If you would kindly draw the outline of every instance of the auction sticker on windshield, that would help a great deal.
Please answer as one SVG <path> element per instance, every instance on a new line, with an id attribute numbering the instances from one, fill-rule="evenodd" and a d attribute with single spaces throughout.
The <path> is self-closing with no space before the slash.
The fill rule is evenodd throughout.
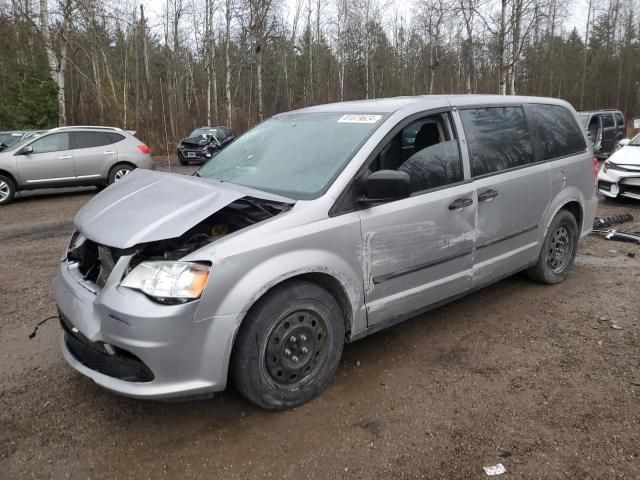
<path id="1" fill-rule="evenodd" d="M 346 114 L 341 117 L 338 121 L 338 123 L 355 123 L 372 124 L 378 122 L 382 116 L 381 115 L 359 114 Z"/>

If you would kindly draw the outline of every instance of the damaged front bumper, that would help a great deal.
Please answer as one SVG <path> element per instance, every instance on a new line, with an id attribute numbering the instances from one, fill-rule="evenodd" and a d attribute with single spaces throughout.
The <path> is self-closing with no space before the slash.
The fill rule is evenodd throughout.
<path id="1" fill-rule="evenodd" d="M 67 362 L 76 370 L 106 389 L 131 397 L 157 399 L 196 396 L 223 390 L 226 386 L 228 365 L 233 340 L 238 324 L 238 315 L 223 315 L 206 318 L 196 318 L 197 301 L 176 305 L 160 305 L 138 292 L 119 286 L 117 282 L 108 283 L 101 289 L 96 289 L 94 284 L 87 284 L 69 262 L 63 259 L 54 284 L 54 294 L 63 326 L 62 351 Z M 122 256 L 114 270 L 113 278 L 128 260 Z"/>
<path id="2" fill-rule="evenodd" d="M 603 167 L 598 174 L 598 192 L 604 196 L 610 198 L 616 198 L 620 196 L 640 200 L 640 170 L 632 171 L 627 171 L 609 168 L 606 171 Z"/>

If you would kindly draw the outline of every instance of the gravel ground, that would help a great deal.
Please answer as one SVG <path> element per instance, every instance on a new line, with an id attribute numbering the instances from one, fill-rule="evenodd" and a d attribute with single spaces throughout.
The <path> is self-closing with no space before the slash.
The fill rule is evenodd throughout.
<path id="1" fill-rule="evenodd" d="M 68 368 L 59 351 L 60 329 L 55 320 L 42 325 L 34 339 L 27 339 L 37 321 L 56 313 L 50 289 L 57 262 L 65 247 L 76 211 L 95 194 L 94 188 L 71 191 L 24 194 L 0 211 L 0 479 L 52 478 L 91 479 L 104 478 L 402 478 L 467 479 L 486 478 L 481 467 L 502 463 L 508 472 L 501 479 L 640 479 L 640 304 L 637 297 L 640 280 L 640 246 L 606 240 L 592 235 L 582 242 L 574 271 L 565 283 L 551 287 L 531 283 L 521 273 L 439 309 L 347 346 L 335 379 L 318 399 L 294 410 L 275 413 L 257 409 L 231 389 L 209 400 L 167 403 L 133 400 L 110 394 Z M 640 220 L 640 202 L 624 204 L 601 200 L 599 214 L 630 212 Z M 194 169 L 175 168 L 171 170 L 187 173 Z"/>

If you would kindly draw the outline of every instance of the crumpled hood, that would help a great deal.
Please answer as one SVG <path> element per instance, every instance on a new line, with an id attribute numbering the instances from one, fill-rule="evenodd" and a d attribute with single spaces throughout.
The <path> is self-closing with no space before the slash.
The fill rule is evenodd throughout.
<path id="1" fill-rule="evenodd" d="M 193 147 L 196 146 L 204 146 L 212 142 L 209 141 L 209 140 L 201 136 L 197 136 L 195 137 L 191 137 L 183 139 L 180 143 L 185 146 Z"/>
<path id="2" fill-rule="evenodd" d="M 640 166 L 640 146 L 625 146 L 615 152 L 609 159 L 609 161 L 619 165 L 629 165 Z"/>
<path id="3" fill-rule="evenodd" d="M 293 203 L 290 199 L 243 187 L 199 177 L 137 169 L 90 200 L 77 214 L 74 221 L 80 232 L 94 242 L 117 248 L 125 249 L 143 243 L 178 237 L 194 226 L 224 207 L 240 198 L 247 196 L 282 202 Z"/>

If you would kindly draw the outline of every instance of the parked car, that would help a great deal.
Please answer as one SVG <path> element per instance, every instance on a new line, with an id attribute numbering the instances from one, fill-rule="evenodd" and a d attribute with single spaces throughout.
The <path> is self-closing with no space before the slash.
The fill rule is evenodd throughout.
<path id="1" fill-rule="evenodd" d="M 607 158 L 616 150 L 618 142 L 625 136 L 625 125 L 624 116 L 619 110 L 597 110 L 599 111 L 579 112 L 578 116 L 583 127 L 589 132 L 595 154 L 597 158 L 602 159 Z"/>
<path id="2" fill-rule="evenodd" d="M 246 398 L 265 408 L 286 409 L 312 399 L 327 386 L 339 362 L 344 342 L 354 341 L 524 269 L 535 280 L 552 285 L 565 280 L 573 264 L 579 239 L 591 231 L 596 205 L 594 155 L 572 107 L 564 101 L 544 98 L 491 96 L 424 96 L 339 103 L 312 107 L 277 115 L 245 133 L 193 176 L 137 171 L 89 201 L 75 217 L 75 228 L 53 287 L 63 330 L 62 354 L 73 368 L 107 389 L 138 398 L 164 398 L 208 395 L 224 389 L 229 379 Z"/>
<path id="3" fill-rule="evenodd" d="M 220 126 L 218 127 L 201 127 L 195 130 L 186 138 L 181 140 L 177 148 L 178 160 L 181 165 L 187 165 L 192 162 L 203 163 L 214 157 L 235 139 L 235 135 L 232 129 Z"/>
<path id="4" fill-rule="evenodd" d="M 12 131 L 0 132 L 0 152 L 26 138 L 29 138 L 36 135 L 41 134 L 44 130 L 34 130 L 30 131 Z"/>
<path id="5" fill-rule="evenodd" d="M 43 134 L 28 135 L 20 141 L 0 152 L 0 206 L 11 202 L 18 191 L 46 188 L 95 185 L 101 187 L 114 183 L 135 168 L 153 169 L 154 165 L 152 161 L 149 147 L 136 138 L 132 133 L 117 128 L 107 127 L 61 127 L 50 130 Z"/>
<path id="6" fill-rule="evenodd" d="M 604 163 L 598 174 L 598 191 L 606 197 L 614 199 L 621 197 L 625 197 L 640 200 L 640 134 L 631 139 L 620 143 L 624 145 L 613 153 Z"/>

